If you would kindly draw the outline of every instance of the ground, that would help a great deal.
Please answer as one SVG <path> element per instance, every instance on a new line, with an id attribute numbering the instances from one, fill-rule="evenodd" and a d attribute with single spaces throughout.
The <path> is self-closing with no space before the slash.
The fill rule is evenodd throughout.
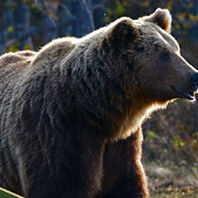
<path id="1" fill-rule="evenodd" d="M 198 101 L 191 104 L 185 101 L 178 101 L 169 105 L 166 111 L 157 112 L 153 114 L 152 119 L 145 122 L 143 132 L 144 132 L 143 157 L 144 164 L 148 177 L 152 198 L 198 198 L 198 127 L 197 123 L 198 117 L 197 111 L 198 107 Z"/>
<path id="2" fill-rule="evenodd" d="M 153 162 L 151 163 L 147 163 L 147 167 L 145 164 L 145 167 L 147 172 L 149 184 L 150 184 L 151 198 L 198 198 L 198 166 L 194 165 L 184 164 L 181 166 L 176 165 L 171 162 L 166 162 L 165 164 L 160 162 Z"/>

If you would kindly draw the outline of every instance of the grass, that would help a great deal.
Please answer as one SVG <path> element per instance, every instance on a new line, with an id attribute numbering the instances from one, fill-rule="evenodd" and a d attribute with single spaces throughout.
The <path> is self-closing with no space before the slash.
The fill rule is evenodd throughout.
<path id="1" fill-rule="evenodd" d="M 172 188 L 170 185 L 169 187 L 160 189 L 155 192 L 151 192 L 151 198 L 198 198 L 198 189 L 193 189 L 189 187 L 183 188 Z M 16 194 L 4 189 L 0 187 L 0 198 L 24 198 Z"/>
<path id="2" fill-rule="evenodd" d="M 151 198 L 198 198 L 198 166 L 194 164 L 184 163 L 179 165 L 169 161 L 164 161 L 166 162 L 148 162 L 144 164 L 148 165 L 146 167 L 145 165 L 148 178 L 149 188 L 151 193 Z"/>
<path id="3" fill-rule="evenodd" d="M 168 189 L 170 190 L 165 189 L 161 189 L 160 191 L 153 193 L 151 193 L 151 198 L 198 198 L 198 192 L 196 192 L 192 189 L 189 189 L 188 191 L 180 189 L 170 189 L 172 190 Z"/>
<path id="4" fill-rule="evenodd" d="M 0 198 L 24 198 L 20 196 L 7 190 L 0 187 Z"/>
<path id="5" fill-rule="evenodd" d="M 186 196 L 185 194 L 181 193 L 165 194 L 167 193 L 159 193 L 161 194 L 156 194 L 150 197 L 153 198 L 198 198 L 198 195 Z"/>

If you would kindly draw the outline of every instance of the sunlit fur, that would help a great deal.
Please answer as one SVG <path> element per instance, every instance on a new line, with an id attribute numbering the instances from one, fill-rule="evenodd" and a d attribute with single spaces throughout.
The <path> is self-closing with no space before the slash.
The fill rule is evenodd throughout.
<path id="1" fill-rule="evenodd" d="M 119 19 L 107 26 L 93 32 L 82 38 L 76 38 L 70 37 L 57 39 L 46 45 L 37 52 L 27 51 L 6 54 L 0 57 L 0 146 L 0 186 L 8 189 L 30 198 L 43 198 L 47 197 L 58 198 L 62 197 L 75 198 L 149 198 L 145 174 L 141 162 L 141 146 L 142 142 L 141 125 L 155 110 L 163 108 L 170 102 L 181 96 L 171 88 L 172 84 L 184 92 L 191 89 L 190 77 L 196 70 L 182 58 L 178 44 L 174 38 L 169 34 L 171 25 L 171 17 L 168 10 L 159 9 L 149 16 L 135 20 L 125 17 Z"/>

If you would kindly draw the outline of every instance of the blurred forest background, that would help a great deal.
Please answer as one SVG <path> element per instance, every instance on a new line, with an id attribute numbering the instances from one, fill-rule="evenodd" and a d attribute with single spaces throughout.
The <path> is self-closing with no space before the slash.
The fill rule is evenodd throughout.
<path id="1" fill-rule="evenodd" d="M 37 50 L 52 39 L 65 36 L 73 36 L 80 37 L 122 16 L 128 16 L 135 18 L 152 13 L 158 7 L 169 9 L 173 18 L 172 33 L 176 38 L 181 46 L 183 56 L 193 65 L 198 68 L 198 0 L 97 0 L 0 0 L 0 54 L 11 51 L 15 51 L 25 49 Z M 198 197 L 196 190 L 198 185 L 198 105 L 196 101 L 193 105 L 188 102 L 179 101 L 167 107 L 167 110 L 155 113 L 144 125 L 144 132 L 143 159 L 148 174 L 151 179 L 151 189 L 160 191 L 161 187 L 166 190 L 168 194 L 175 193 L 175 197 Z M 177 196 L 177 188 L 183 191 Z M 156 197 L 161 197 L 166 196 L 157 194 Z M 173 186 L 176 192 L 171 191 Z"/>

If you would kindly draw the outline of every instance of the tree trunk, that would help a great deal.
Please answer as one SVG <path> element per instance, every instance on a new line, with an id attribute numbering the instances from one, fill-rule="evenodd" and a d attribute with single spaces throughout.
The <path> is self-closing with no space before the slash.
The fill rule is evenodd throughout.
<path id="1" fill-rule="evenodd" d="M 72 35 L 78 37 L 84 36 L 85 35 L 93 31 L 94 29 L 93 11 L 92 6 L 92 1 L 90 0 L 74 0 L 71 4 L 71 13 L 73 14 L 72 27 Z"/>
<path id="2" fill-rule="evenodd" d="M 0 54 L 1 54 L 3 53 L 5 49 L 4 50 L 5 42 L 5 38 L 6 40 L 5 35 L 5 31 L 4 33 L 5 25 L 5 16 L 4 12 L 5 8 L 4 0 L 0 0 L 0 11 L 1 9 L 0 16 Z"/>
<path id="3" fill-rule="evenodd" d="M 56 18 L 56 10 L 53 6 L 53 2 L 50 1 L 44 0 L 43 1 L 43 7 L 45 11 L 43 14 L 42 21 L 43 27 L 46 29 L 46 32 L 42 34 L 42 45 L 47 43 L 53 39 L 57 37 L 57 33 Z M 51 31 L 47 31 L 49 29 L 51 29 Z M 55 4 L 57 2 L 55 1 L 54 1 Z"/>
<path id="4" fill-rule="evenodd" d="M 25 4 L 24 6 L 23 0 L 16 0 L 17 4 L 16 9 L 14 14 L 15 26 L 15 38 L 18 38 L 23 35 L 29 30 L 30 26 L 30 14 L 29 9 Z M 18 44 L 21 46 L 17 46 L 21 49 L 28 45 L 31 45 L 31 38 L 28 38 L 23 40 Z"/>

